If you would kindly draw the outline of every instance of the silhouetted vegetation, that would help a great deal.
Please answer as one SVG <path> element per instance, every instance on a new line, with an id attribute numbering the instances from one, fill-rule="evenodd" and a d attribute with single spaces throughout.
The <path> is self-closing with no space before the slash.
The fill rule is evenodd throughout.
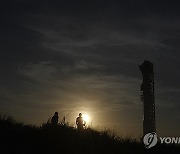
<path id="1" fill-rule="evenodd" d="M 108 131 L 98 131 L 91 128 L 79 131 L 72 127 L 65 125 L 60 124 L 58 125 L 53 125 L 49 123 L 46 123 L 39 127 L 30 125 L 26 125 L 20 122 L 16 121 L 11 117 L 7 116 L 0 116 L 0 154 L 16 154 L 14 153 L 22 154 L 66 154 L 70 153 L 71 154 L 75 153 L 84 154 L 109 154 L 116 153 L 125 154 L 155 153 L 178 153 L 180 150 L 180 148 L 172 145 L 171 146 L 161 145 L 157 145 L 149 150 L 145 149 L 143 144 L 135 140 L 129 138 L 125 139 L 119 137 Z"/>

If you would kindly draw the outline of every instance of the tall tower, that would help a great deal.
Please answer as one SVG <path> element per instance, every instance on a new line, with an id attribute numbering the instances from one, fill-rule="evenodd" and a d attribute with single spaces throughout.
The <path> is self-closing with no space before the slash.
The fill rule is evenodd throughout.
<path id="1" fill-rule="evenodd" d="M 153 63 L 152 63 L 147 60 L 145 60 L 142 65 L 139 66 L 140 71 L 142 72 L 143 78 L 143 82 L 141 86 L 141 101 L 143 102 L 144 106 L 144 110 L 143 127 L 143 136 L 147 134 L 148 133 L 152 132 L 156 132 L 155 115 L 155 106 L 154 89 L 154 78 Z"/>

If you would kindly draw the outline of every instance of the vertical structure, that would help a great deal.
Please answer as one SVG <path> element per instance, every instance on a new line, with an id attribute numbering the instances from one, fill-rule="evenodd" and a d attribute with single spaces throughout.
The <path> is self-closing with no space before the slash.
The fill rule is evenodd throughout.
<path id="1" fill-rule="evenodd" d="M 155 117 L 155 106 L 154 89 L 154 78 L 153 63 L 149 62 L 150 61 L 145 60 L 142 65 L 139 66 L 140 71 L 142 72 L 143 78 L 143 82 L 141 86 L 141 101 L 143 102 L 144 106 L 144 110 L 143 127 L 143 136 L 147 134 L 148 133 L 152 132 L 156 132 Z"/>

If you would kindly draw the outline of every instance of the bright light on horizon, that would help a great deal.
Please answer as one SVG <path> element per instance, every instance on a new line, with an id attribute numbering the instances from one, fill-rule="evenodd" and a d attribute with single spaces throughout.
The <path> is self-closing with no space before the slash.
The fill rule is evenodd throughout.
<path id="1" fill-rule="evenodd" d="M 83 119 L 86 123 L 90 122 L 90 116 L 87 114 L 83 114 Z"/>

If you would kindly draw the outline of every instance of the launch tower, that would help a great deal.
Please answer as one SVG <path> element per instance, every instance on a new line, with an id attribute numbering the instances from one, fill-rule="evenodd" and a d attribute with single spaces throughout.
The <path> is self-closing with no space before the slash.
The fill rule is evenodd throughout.
<path id="1" fill-rule="evenodd" d="M 142 72 L 143 78 L 143 82 L 141 86 L 141 100 L 143 103 L 144 112 L 143 125 L 143 136 L 147 134 L 148 133 L 152 132 L 156 132 L 155 115 L 155 106 L 154 89 L 154 78 L 153 63 L 152 63 L 147 60 L 145 60 L 142 65 L 139 66 L 140 71 Z"/>

